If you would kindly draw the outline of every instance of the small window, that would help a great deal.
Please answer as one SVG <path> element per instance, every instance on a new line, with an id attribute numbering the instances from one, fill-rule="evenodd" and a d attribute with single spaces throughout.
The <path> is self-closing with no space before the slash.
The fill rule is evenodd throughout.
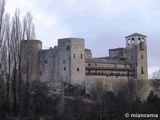
<path id="1" fill-rule="evenodd" d="M 143 60 L 143 55 L 141 55 L 141 59 Z"/>
<path id="2" fill-rule="evenodd" d="M 40 75 L 42 75 L 42 71 L 41 70 Z"/>
<path id="3" fill-rule="evenodd" d="M 73 58 L 75 58 L 75 54 L 73 54 Z"/>
<path id="4" fill-rule="evenodd" d="M 66 47 L 66 50 L 69 50 L 70 48 L 68 44 Z"/>
<path id="5" fill-rule="evenodd" d="M 142 42 L 145 42 L 145 40 L 146 39 L 142 38 Z"/>
<path id="6" fill-rule="evenodd" d="M 64 67 L 64 71 L 66 71 L 66 67 Z"/>
<path id="7" fill-rule="evenodd" d="M 83 59 L 83 55 L 81 53 L 81 59 Z"/>
<path id="8" fill-rule="evenodd" d="M 95 66 L 97 66 L 97 63 L 95 63 Z"/>
<path id="9" fill-rule="evenodd" d="M 45 58 L 45 64 L 49 63 L 48 62 L 47 58 L 46 60 Z"/>
<path id="10" fill-rule="evenodd" d="M 77 67 L 77 71 L 80 71 L 79 67 L 78 69 Z"/>
<path id="11" fill-rule="evenodd" d="M 129 38 L 128 40 L 128 45 L 132 44 L 131 43 L 131 40 Z"/>
<path id="12" fill-rule="evenodd" d="M 90 63 L 88 63 L 88 66 L 90 66 Z"/>
<path id="13" fill-rule="evenodd" d="M 141 74 L 144 74 L 144 70 L 142 66 L 141 69 Z"/>
<path id="14" fill-rule="evenodd" d="M 66 60 L 63 60 L 63 64 L 66 64 Z"/>

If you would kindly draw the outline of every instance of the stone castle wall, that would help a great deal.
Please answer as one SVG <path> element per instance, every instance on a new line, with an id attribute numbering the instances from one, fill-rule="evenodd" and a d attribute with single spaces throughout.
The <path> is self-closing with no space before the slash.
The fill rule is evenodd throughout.
<path id="1" fill-rule="evenodd" d="M 22 77 L 24 80 L 25 82 L 27 78 L 28 79 L 29 79 L 33 81 L 36 81 L 40 79 L 39 76 L 40 78 L 39 64 L 40 60 L 39 62 L 39 51 L 42 50 L 42 42 L 38 40 L 25 40 L 21 41 L 21 48 L 22 48 L 21 52 L 22 68 L 21 67 L 22 71 Z"/>
<path id="2" fill-rule="evenodd" d="M 48 83 L 52 86 L 56 85 L 56 86 L 60 87 L 60 81 L 62 80 L 69 84 L 85 86 L 84 82 L 90 80 L 92 85 L 93 80 L 98 81 L 103 78 L 108 83 L 115 82 L 113 81 L 123 82 L 129 79 L 147 79 L 148 72 L 147 69 L 147 44 L 141 44 L 145 41 L 138 43 L 139 39 L 136 35 L 146 37 L 142 35 L 136 33 L 126 37 L 126 49 L 122 48 L 110 49 L 110 55 L 107 59 L 107 57 L 96 58 L 92 58 L 92 54 L 91 50 L 85 48 L 84 39 L 80 38 L 66 38 L 58 40 L 58 46 L 46 50 L 42 50 L 42 45 L 41 41 L 37 40 L 25 40 L 21 42 L 22 52 L 23 79 L 27 78 L 27 74 L 30 75 L 30 79 L 36 80 L 40 80 L 41 82 Z M 133 42 L 132 37 L 135 41 L 129 45 L 129 41 Z M 140 72 L 144 70 L 144 73 Z M 91 87 L 86 87 L 87 89 Z M 122 60 L 121 58 L 122 55 Z"/>

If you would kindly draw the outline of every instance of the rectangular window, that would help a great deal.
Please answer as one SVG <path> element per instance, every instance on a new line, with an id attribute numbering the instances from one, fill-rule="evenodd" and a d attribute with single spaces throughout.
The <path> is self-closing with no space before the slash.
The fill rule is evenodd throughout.
<path id="1" fill-rule="evenodd" d="M 141 59 L 143 60 L 143 55 L 141 55 Z"/>
<path id="2" fill-rule="evenodd" d="M 66 67 L 64 67 L 64 71 L 66 71 Z"/>
<path id="3" fill-rule="evenodd" d="M 83 55 L 81 53 L 81 59 L 83 59 Z"/>
<path id="4" fill-rule="evenodd" d="M 144 69 L 145 68 L 141 67 L 141 74 L 144 74 Z"/>
<path id="5" fill-rule="evenodd" d="M 42 75 L 42 71 L 41 70 L 40 75 Z"/>
<path id="6" fill-rule="evenodd" d="M 77 67 L 77 71 L 80 71 L 79 67 L 78 69 Z"/>
<path id="7" fill-rule="evenodd" d="M 68 44 L 66 47 L 66 50 L 69 50 L 70 48 Z"/>
<path id="8" fill-rule="evenodd" d="M 75 58 L 75 54 L 73 54 L 73 58 Z"/>
<path id="9" fill-rule="evenodd" d="M 49 63 L 48 62 L 47 58 L 46 60 L 45 58 L 45 64 Z"/>
<path id="10" fill-rule="evenodd" d="M 66 60 L 63 60 L 63 64 L 66 64 Z"/>

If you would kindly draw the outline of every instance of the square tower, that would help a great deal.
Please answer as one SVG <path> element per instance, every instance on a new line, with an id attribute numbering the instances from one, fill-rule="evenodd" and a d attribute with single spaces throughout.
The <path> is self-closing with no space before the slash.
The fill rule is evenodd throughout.
<path id="1" fill-rule="evenodd" d="M 125 37 L 126 39 L 126 58 L 128 62 L 132 64 L 132 65 L 135 70 L 135 78 L 137 79 L 144 80 L 148 79 L 148 72 L 147 55 L 147 42 L 146 40 L 147 36 L 137 33 L 135 33 Z"/>
<path id="2" fill-rule="evenodd" d="M 63 79 L 66 82 L 70 84 L 77 85 L 82 85 L 84 84 L 85 74 L 85 52 L 84 43 L 84 39 L 80 38 L 66 38 L 62 39 L 59 39 L 58 42 L 58 75 L 59 79 Z"/>

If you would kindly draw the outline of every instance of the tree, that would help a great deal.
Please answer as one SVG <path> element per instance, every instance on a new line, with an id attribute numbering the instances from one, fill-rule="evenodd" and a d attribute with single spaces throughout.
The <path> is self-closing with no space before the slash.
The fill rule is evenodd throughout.
<path id="1" fill-rule="evenodd" d="M 152 91 L 151 91 L 147 99 L 146 108 L 146 113 L 160 113 L 160 98 L 156 95 L 158 94 L 156 94 Z"/>
<path id="2" fill-rule="evenodd" d="M 27 40 L 36 39 L 35 30 L 34 24 L 33 21 L 33 17 L 30 12 L 27 12 L 26 16 L 24 17 L 23 24 L 23 35 L 22 39 L 25 40 L 26 39 Z"/>
<path id="3" fill-rule="evenodd" d="M 5 34 L 5 29 L 4 18 L 5 4 L 5 0 L 0 0 L 0 73 L 1 75 L 4 70 L 4 66 L 5 58 L 4 58 L 5 56 L 4 51 L 5 43 L 4 40 L 5 42 L 4 36 L 5 38 L 4 32 Z"/>
<path id="4" fill-rule="evenodd" d="M 21 24 L 19 16 L 19 12 L 20 11 L 16 10 L 15 15 L 12 20 L 11 38 L 12 50 L 12 61 L 13 63 L 12 74 L 13 72 L 12 77 L 12 82 L 13 94 L 14 108 L 16 112 L 17 110 L 17 98 L 18 100 L 17 93 L 17 87 L 18 89 L 17 85 L 18 79 L 19 78 L 18 75 L 21 75 L 17 73 L 21 71 L 18 71 L 19 65 L 20 64 L 19 61 L 19 56 L 20 46 L 20 42 L 22 38 L 21 35 L 22 37 L 22 31 Z"/>
<path id="5" fill-rule="evenodd" d="M 158 71 L 157 69 L 154 73 L 153 71 L 151 78 L 154 79 L 160 79 L 160 69 Z"/>
<path id="6" fill-rule="evenodd" d="M 33 17 L 29 11 L 24 18 L 23 23 L 23 25 L 20 19 L 20 11 L 16 9 L 14 17 L 10 20 L 10 16 L 7 12 L 5 15 L 5 0 L 0 0 L 0 74 L 1 78 L 0 87 L 0 94 L 1 92 L 7 97 L 0 97 L 4 99 L 7 98 L 7 101 L 11 103 L 13 100 L 13 108 L 16 114 L 18 111 L 19 107 L 22 107 L 18 104 L 20 104 L 23 91 L 22 90 L 22 83 L 23 83 L 21 74 L 22 70 L 22 64 L 21 57 L 22 47 L 20 44 L 22 40 L 28 39 L 26 40 L 35 39 L 35 30 L 33 22 Z M 31 85 L 31 81 L 29 76 L 31 76 L 31 63 L 28 63 L 29 67 L 24 69 L 28 69 L 29 71 L 26 77 L 28 77 L 27 87 L 26 88 L 28 92 L 31 92 Z"/>

